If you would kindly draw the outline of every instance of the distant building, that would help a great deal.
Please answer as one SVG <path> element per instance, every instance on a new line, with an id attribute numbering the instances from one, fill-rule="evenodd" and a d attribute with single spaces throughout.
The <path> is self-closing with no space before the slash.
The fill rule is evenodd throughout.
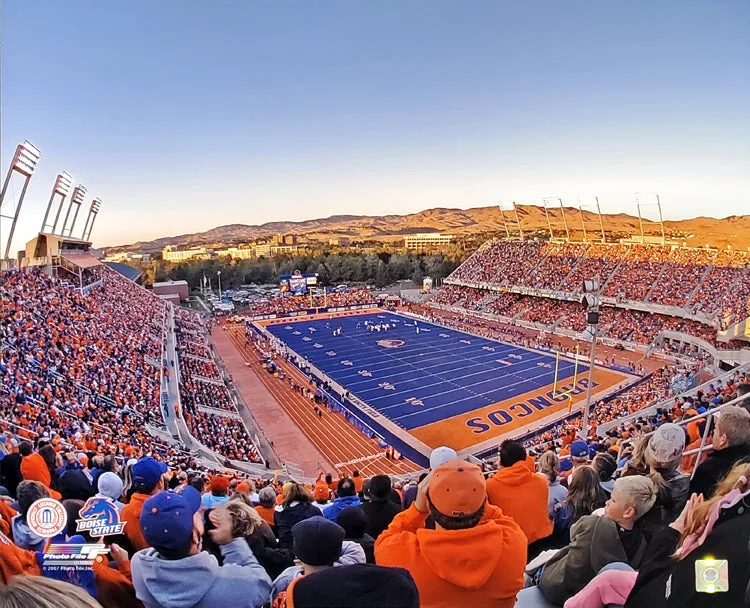
<path id="1" fill-rule="evenodd" d="M 174 301 L 175 298 L 179 298 L 179 301 L 188 300 L 189 290 L 187 281 L 183 280 L 177 281 L 157 282 L 153 284 L 153 293 L 158 296 L 169 301 Z"/>
<path id="2" fill-rule="evenodd" d="M 347 237 L 333 237 L 328 239 L 329 246 L 348 246 L 350 243 L 350 239 Z"/>
<path id="3" fill-rule="evenodd" d="M 163 249 L 162 254 L 163 260 L 173 262 L 183 261 L 197 257 L 209 257 L 209 253 L 205 247 L 197 247 L 186 249 L 176 249 L 169 245 Z"/>
<path id="4" fill-rule="evenodd" d="M 269 243 L 265 243 L 261 244 L 256 244 L 254 250 L 255 248 L 255 253 L 257 257 L 271 257 L 272 253 L 272 245 Z"/>
<path id="5" fill-rule="evenodd" d="M 419 234 L 408 235 L 404 237 L 404 246 L 407 251 L 422 251 L 426 249 L 431 249 L 451 243 L 455 236 L 446 234 L 434 233 L 417 233 Z"/>
<path id="6" fill-rule="evenodd" d="M 139 253 L 135 252 L 115 252 L 107 255 L 103 261 L 108 262 L 138 261 L 148 262 L 150 259 L 150 254 Z"/>
<path id="7" fill-rule="evenodd" d="M 277 246 L 271 246 L 271 255 L 288 254 L 297 253 L 299 247 L 290 245 L 281 245 Z"/>
<path id="8" fill-rule="evenodd" d="M 251 259 L 255 257 L 255 250 L 252 248 L 245 248 L 229 247 L 231 248 L 215 250 L 215 254 L 220 257 L 229 256 L 235 259 Z"/>

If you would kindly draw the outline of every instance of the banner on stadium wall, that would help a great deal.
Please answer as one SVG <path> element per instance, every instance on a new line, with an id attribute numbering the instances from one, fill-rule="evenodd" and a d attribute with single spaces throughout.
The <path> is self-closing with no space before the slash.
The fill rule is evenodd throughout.
<path id="1" fill-rule="evenodd" d="M 430 292 L 433 286 L 433 282 L 432 278 L 428 277 L 424 277 L 423 280 L 423 292 L 428 293 L 426 292 Z"/>

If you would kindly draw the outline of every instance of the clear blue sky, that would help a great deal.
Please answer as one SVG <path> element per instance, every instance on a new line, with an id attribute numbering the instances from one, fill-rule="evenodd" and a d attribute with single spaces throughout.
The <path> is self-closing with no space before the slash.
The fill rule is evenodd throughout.
<path id="1" fill-rule="evenodd" d="M 43 153 L 24 208 L 15 243 L 18 247 L 38 230 L 55 173 L 66 169 L 104 202 L 94 235 L 95 245 L 105 245 L 208 229 L 221 224 L 303 219 L 342 213 L 407 213 L 434 206 L 475 207 L 502 201 L 534 202 L 545 196 L 561 196 L 574 203 L 578 197 L 599 194 L 604 211 L 635 211 L 634 192 L 660 192 L 667 218 L 750 213 L 750 4 L 745 0 L 643 2 L 379 0 L 375 2 L 328 1 L 176 0 L 105 2 L 98 0 L 4 0 L 2 20 L 2 173 L 16 144 L 28 137 Z"/>

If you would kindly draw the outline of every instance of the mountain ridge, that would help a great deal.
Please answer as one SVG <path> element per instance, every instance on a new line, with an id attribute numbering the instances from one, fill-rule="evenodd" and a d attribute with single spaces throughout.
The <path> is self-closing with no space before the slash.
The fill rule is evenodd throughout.
<path id="1" fill-rule="evenodd" d="M 236 223 L 218 226 L 202 232 L 161 237 L 153 240 L 108 247 L 108 251 L 158 250 L 168 245 L 180 247 L 186 246 L 245 243 L 279 234 L 305 236 L 311 240 L 325 240 L 336 237 L 348 237 L 353 240 L 376 241 L 392 241 L 411 233 L 422 232 L 444 232 L 461 237 L 476 233 L 494 233 L 505 234 L 506 228 L 512 234 L 519 234 L 514 209 L 501 211 L 498 205 L 466 209 L 436 207 L 405 215 L 392 214 L 381 216 L 341 214 L 298 221 L 273 221 L 259 225 Z M 750 248 L 750 215 L 733 215 L 726 218 L 712 218 L 704 216 L 689 219 L 664 221 L 665 231 L 668 237 L 689 245 L 723 247 L 730 245 L 739 249 Z M 550 223 L 554 237 L 562 237 L 566 234 L 560 207 L 548 208 L 534 205 L 517 205 L 517 213 L 523 231 L 529 234 L 540 231 L 548 233 Z M 565 206 L 565 219 L 571 238 L 578 240 L 583 237 L 582 218 L 588 237 L 600 231 L 599 218 L 596 213 Z M 602 214 L 605 231 L 614 238 L 641 233 L 639 218 L 625 213 Z M 661 231 L 657 222 L 643 218 L 643 232 L 648 235 L 660 235 Z"/>

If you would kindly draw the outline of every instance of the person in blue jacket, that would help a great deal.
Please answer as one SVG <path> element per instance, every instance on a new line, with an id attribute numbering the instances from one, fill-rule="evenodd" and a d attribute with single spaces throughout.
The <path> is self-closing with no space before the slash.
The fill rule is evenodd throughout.
<path id="1" fill-rule="evenodd" d="M 354 482 L 351 478 L 344 478 L 339 481 L 336 493 L 337 497 L 332 504 L 323 510 L 323 517 L 335 522 L 340 512 L 349 507 L 362 505 L 357 493 Z"/>

